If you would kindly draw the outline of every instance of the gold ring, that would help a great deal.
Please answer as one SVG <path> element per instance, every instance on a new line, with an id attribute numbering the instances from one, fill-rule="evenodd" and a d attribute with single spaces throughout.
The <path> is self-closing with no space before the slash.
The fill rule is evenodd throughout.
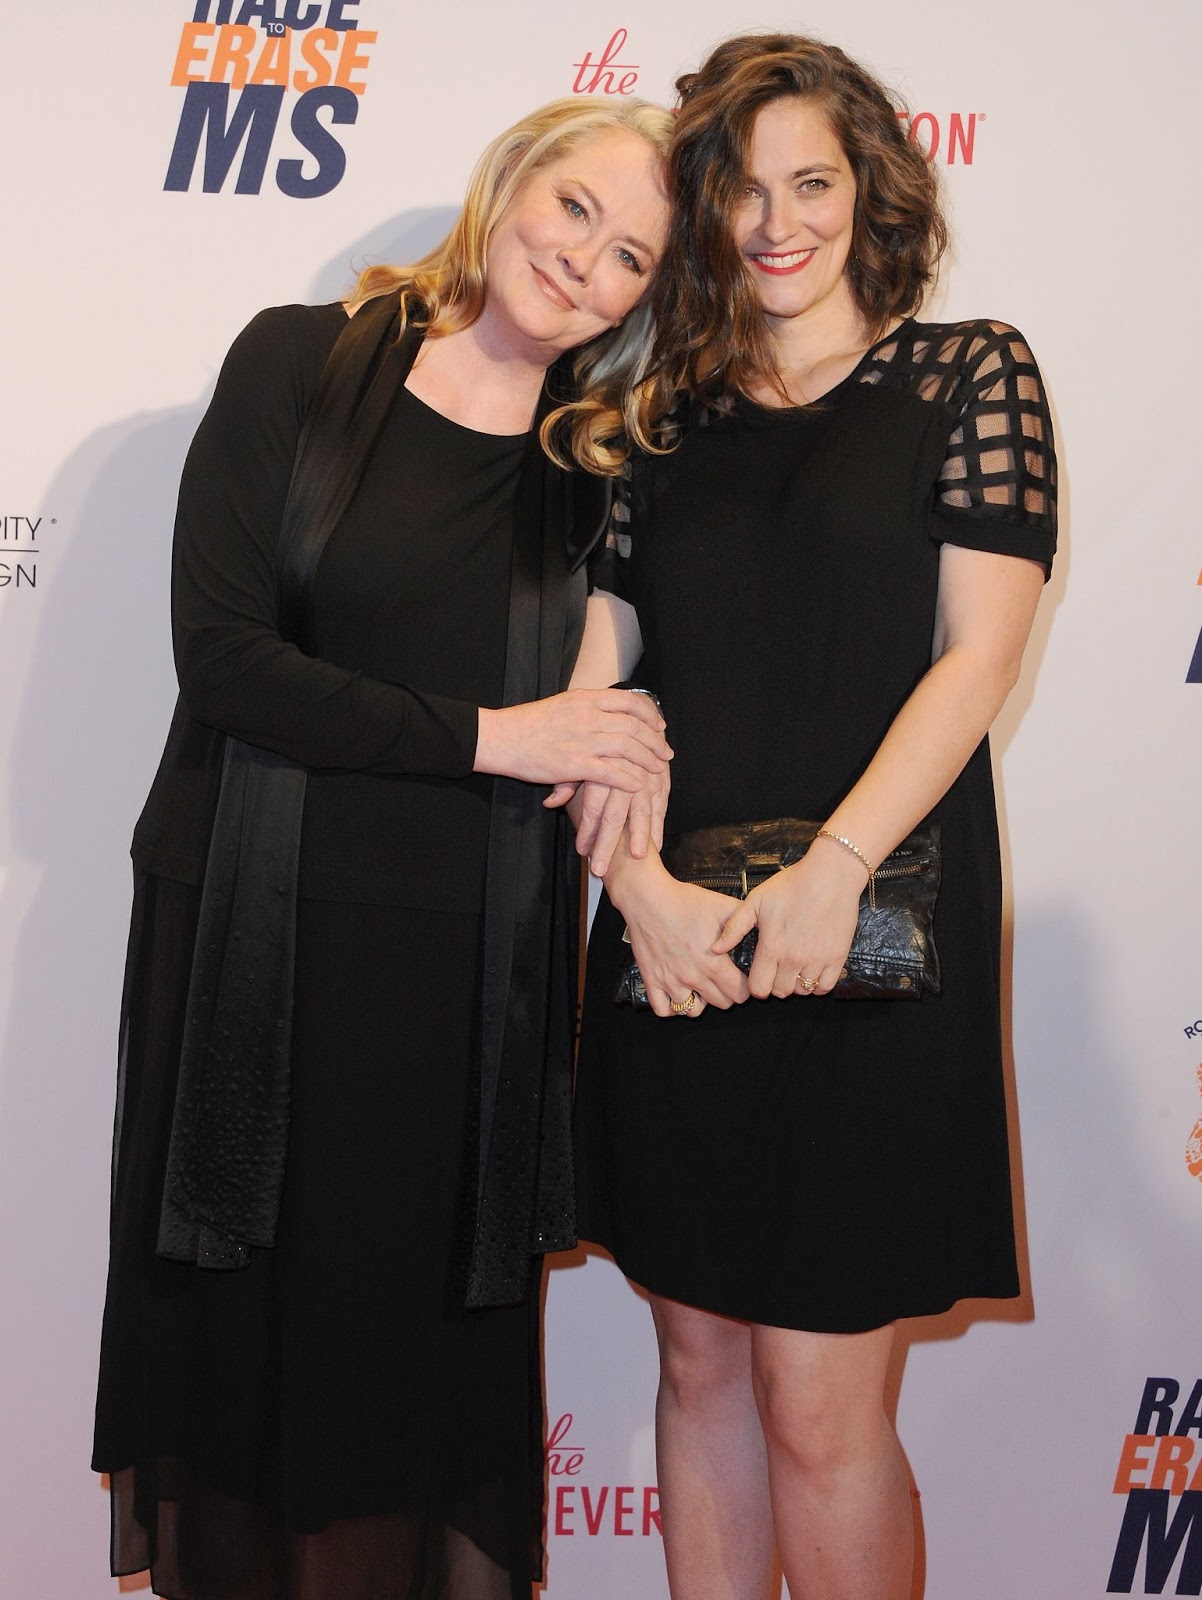
<path id="1" fill-rule="evenodd" d="M 679 1015 L 686 1015 L 691 1013 L 699 996 L 695 990 L 691 990 L 687 999 L 680 1001 L 670 1001 L 670 1008 L 673 1013 Z"/>
<path id="2" fill-rule="evenodd" d="M 818 979 L 814 978 L 806 978 L 799 972 L 797 978 L 797 982 L 805 993 L 812 992 L 816 987 Z"/>

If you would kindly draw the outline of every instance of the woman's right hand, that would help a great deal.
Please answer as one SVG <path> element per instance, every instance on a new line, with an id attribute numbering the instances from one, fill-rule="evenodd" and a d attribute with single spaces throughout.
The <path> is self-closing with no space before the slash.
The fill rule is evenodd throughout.
<path id="1" fill-rule="evenodd" d="M 574 689 L 540 700 L 500 709 L 480 708 L 474 771 L 511 777 L 536 784 L 596 782 L 634 794 L 642 788 L 647 774 L 662 774 L 673 753 L 664 736 L 665 721 L 649 697 L 616 689 Z"/>
<path id="2" fill-rule="evenodd" d="M 673 1016 L 672 1003 L 685 1001 L 693 991 L 699 1000 L 685 1016 L 696 1017 L 707 1003 L 724 1010 L 749 998 L 748 980 L 727 954 L 716 955 L 711 948 L 731 912 L 731 898 L 674 879 L 653 855 L 641 862 L 616 862 L 605 885 L 612 901 L 626 918 L 629 938 L 654 1012 L 661 1017 Z"/>

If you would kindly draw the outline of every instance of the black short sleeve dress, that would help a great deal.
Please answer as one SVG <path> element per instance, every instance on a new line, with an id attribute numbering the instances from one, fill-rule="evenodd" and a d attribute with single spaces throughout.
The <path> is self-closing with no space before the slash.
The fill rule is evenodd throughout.
<path id="1" fill-rule="evenodd" d="M 944 864 L 935 924 L 944 992 L 917 1002 L 770 999 L 684 1021 L 616 1005 L 611 997 L 625 956 L 621 918 L 603 897 L 592 932 L 577 1096 L 577 1151 L 581 1235 L 609 1248 L 626 1274 L 653 1292 L 741 1320 L 818 1331 L 864 1331 L 903 1316 L 940 1312 L 962 1297 L 1018 1293 L 1001 1057 L 999 978 L 1002 888 L 989 745 L 984 740 L 932 814 L 941 822 Z M 909 319 L 868 352 L 849 377 L 811 408 L 770 411 L 743 400 L 690 426 L 673 453 L 635 462 L 627 505 L 614 522 L 595 582 L 636 605 L 645 647 L 642 677 L 660 695 L 675 752 L 667 832 L 775 815 L 826 818 L 860 776 L 901 706 L 930 665 L 942 544 L 951 543 L 1051 565 L 1055 542 L 1055 467 L 1051 424 L 1036 363 L 1016 330 L 997 323 L 925 324 Z"/>

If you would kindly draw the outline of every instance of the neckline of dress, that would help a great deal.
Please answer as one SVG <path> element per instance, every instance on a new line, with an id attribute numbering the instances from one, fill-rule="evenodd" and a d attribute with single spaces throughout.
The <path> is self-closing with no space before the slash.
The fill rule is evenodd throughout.
<path id="1" fill-rule="evenodd" d="M 779 406 L 765 405 L 740 392 L 735 397 L 736 409 L 751 420 L 762 419 L 769 421 L 780 419 L 789 420 L 812 415 L 820 415 L 825 406 L 844 389 L 856 381 L 877 351 L 898 337 L 915 319 L 911 316 L 905 316 L 886 334 L 866 348 L 851 370 L 836 384 L 816 399 L 799 405 Z"/>
<path id="2" fill-rule="evenodd" d="M 401 385 L 401 392 L 411 402 L 446 426 L 475 439 L 490 441 L 499 447 L 507 445 L 515 447 L 526 442 L 533 430 L 529 428 L 519 433 L 498 433 L 474 428 L 449 416 L 410 389 L 406 383 Z"/>

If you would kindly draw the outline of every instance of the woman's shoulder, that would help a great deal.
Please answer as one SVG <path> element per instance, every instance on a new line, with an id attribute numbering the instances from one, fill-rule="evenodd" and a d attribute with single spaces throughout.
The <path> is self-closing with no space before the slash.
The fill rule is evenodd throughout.
<path id="1" fill-rule="evenodd" d="M 927 322 L 912 318 L 906 320 L 897 331 L 899 335 L 908 330 L 913 342 L 930 346 L 942 352 L 953 350 L 962 354 L 962 359 L 973 360 L 990 350 L 1022 350 L 1030 358 L 1030 348 L 1023 334 L 1009 322 L 990 318 L 975 318 L 949 322 Z"/>
<path id="2" fill-rule="evenodd" d="M 928 321 L 913 317 L 904 319 L 902 327 L 909 326 L 921 333 L 931 336 L 982 338 L 1003 338 L 1019 333 L 1012 325 L 999 319 L 979 317 L 952 321 Z"/>
<path id="3" fill-rule="evenodd" d="M 1038 389 L 1042 385 L 1036 360 L 1024 335 L 1014 326 L 998 319 L 978 318 L 935 323 L 908 317 L 870 351 L 861 377 L 867 381 L 915 390 L 924 399 L 941 401 L 956 406 L 963 403 L 974 391 L 1016 378 L 1029 378 Z"/>
<path id="4" fill-rule="evenodd" d="M 288 414 L 304 414 L 323 367 L 347 319 L 344 307 L 337 301 L 329 305 L 314 306 L 295 304 L 270 307 L 256 313 L 235 337 L 222 363 L 213 402 L 218 411 L 227 406 L 240 416 L 250 409 L 271 413 L 282 406 Z"/>
<path id="5" fill-rule="evenodd" d="M 248 360 L 273 360 L 282 356 L 303 359 L 317 354 L 323 360 L 347 322 L 346 309 L 340 301 L 327 304 L 313 305 L 294 303 L 268 307 L 256 313 L 235 338 L 230 353 L 239 355 Z"/>

